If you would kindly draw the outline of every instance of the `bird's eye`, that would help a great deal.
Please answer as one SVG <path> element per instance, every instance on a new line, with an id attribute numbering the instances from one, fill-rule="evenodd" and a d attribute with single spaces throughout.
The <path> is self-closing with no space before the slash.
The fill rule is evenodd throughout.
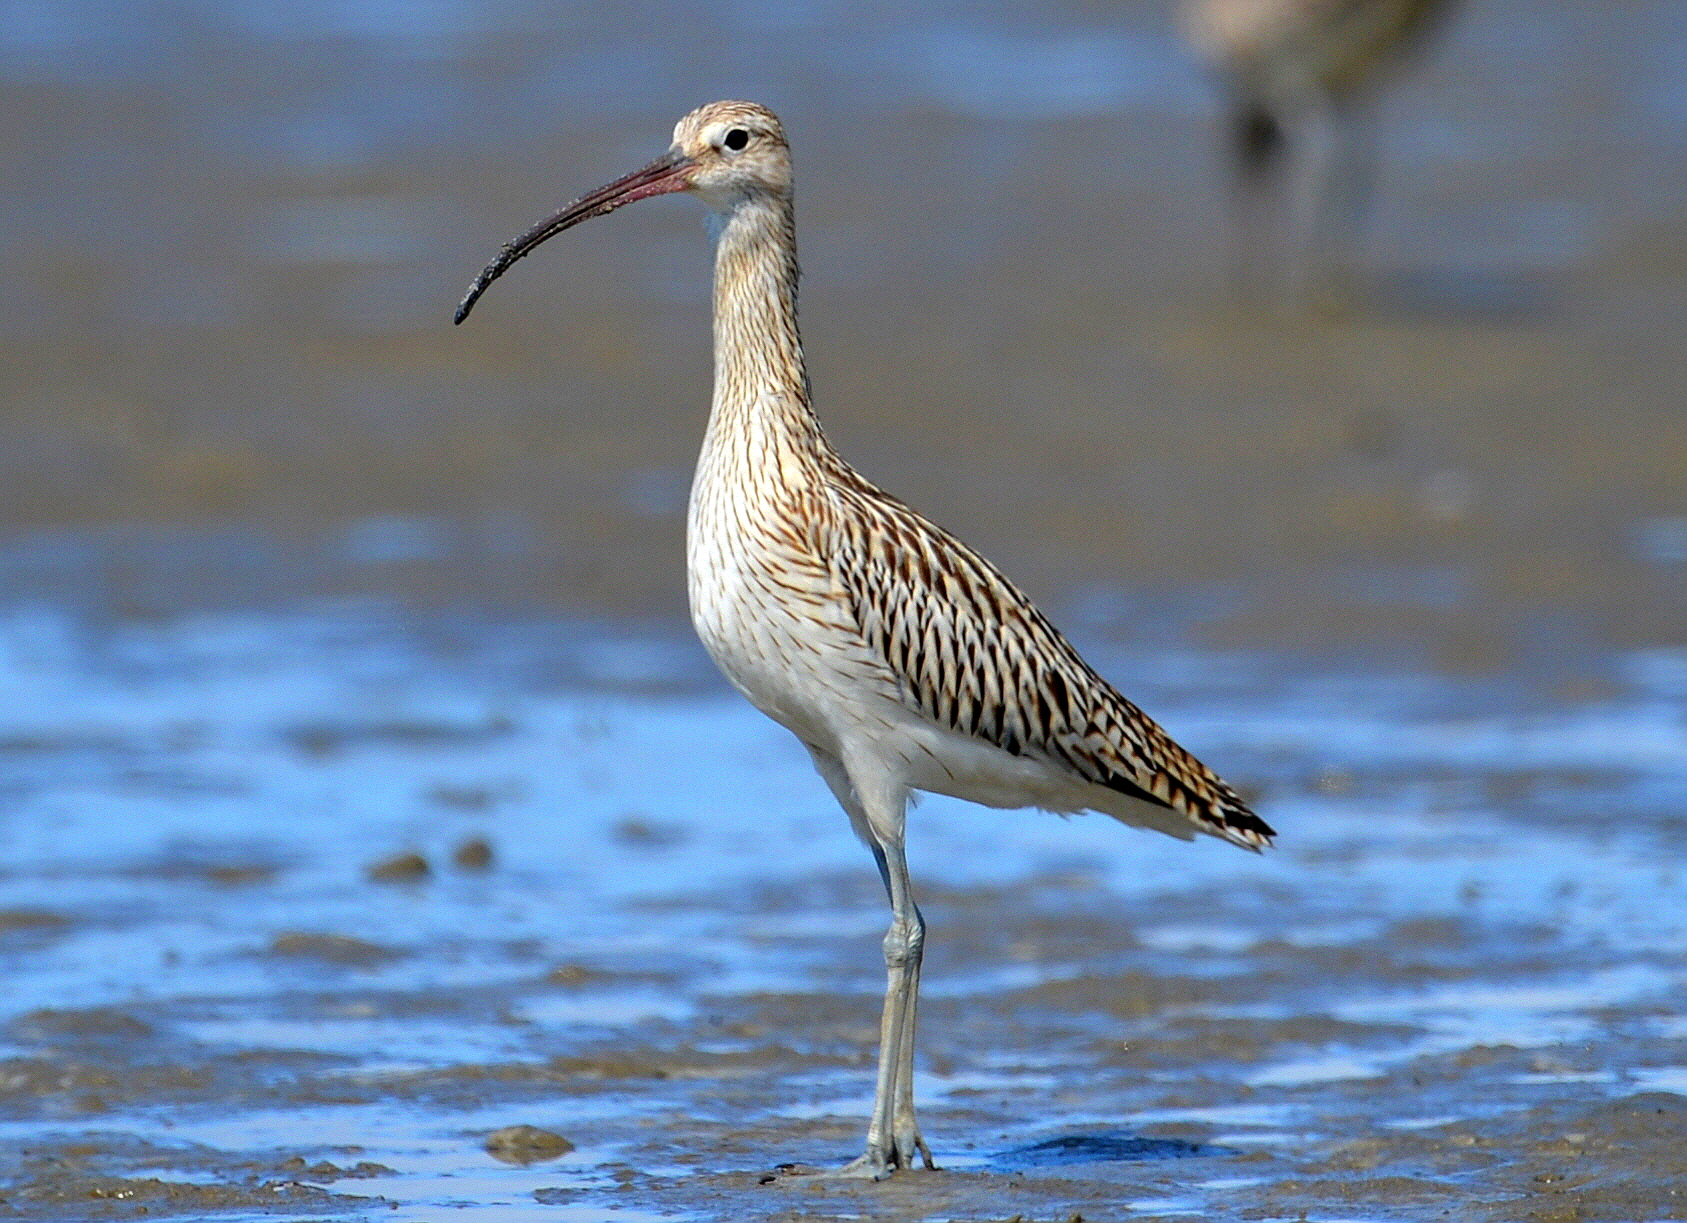
<path id="1" fill-rule="evenodd" d="M 724 147 L 735 152 L 743 150 L 749 142 L 749 133 L 743 128 L 734 128 L 727 133 L 723 140 Z"/>

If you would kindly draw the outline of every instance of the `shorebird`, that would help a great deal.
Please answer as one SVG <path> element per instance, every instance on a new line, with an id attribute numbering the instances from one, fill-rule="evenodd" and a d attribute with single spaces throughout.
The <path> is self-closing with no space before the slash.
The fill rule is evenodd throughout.
<path id="1" fill-rule="evenodd" d="M 812 405 L 797 324 L 797 269 L 790 151 L 781 121 L 761 105 L 726 100 L 703 106 L 678 121 L 670 149 L 646 166 L 563 207 L 507 245 L 475 281 L 456 312 L 460 324 L 492 281 L 549 237 L 636 200 L 685 190 L 715 214 L 714 385 L 711 411 L 690 497 L 687 536 L 688 589 L 693 623 L 711 657 L 741 694 L 798 737 L 877 863 L 893 915 L 883 946 L 888 975 L 875 1094 L 865 1153 L 840 1171 L 877 1178 L 933 1159 L 915 1121 L 912 1080 L 915 1019 L 925 925 L 913 897 L 905 853 L 905 816 L 913 791 L 937 792 L 1001 808 L 1034 806 L 1065 814 L 1090 810 L 1187 840 L 1203 832 L 1255 851 L 1269 844 L 1274 832 L 1221 780 L 1094 671 L 1028 599 L 983 557 L 859 475 L 827 441 Z"/>
<path id="2" fill-rule="evenodd" d="M 1237 269 L 1245 290 L 1271 289 L 1272 247 L 1286 237 L 1291 295 L 1337 289 L 1366 209 L 1374 176 L 1375 143 L 1368 109 L 1377 88 L 1410 56 L 1452 0 L 1184 0 L 1181 19 L 1188 38 L 1227 87 L 1238 196 Z M 1287 235 L 1271 232 L 1286 225 Z"/>

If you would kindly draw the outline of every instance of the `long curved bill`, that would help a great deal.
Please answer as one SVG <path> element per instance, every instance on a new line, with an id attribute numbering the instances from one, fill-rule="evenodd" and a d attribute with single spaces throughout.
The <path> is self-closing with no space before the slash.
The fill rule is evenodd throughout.
<path id="1" fill-rule="evenodd" d="M 485 290 L 514 263 L 549 238 L 588 219 L 604 215 L 630 202 L 685 189 L 696 162 L 677 150 L 671 150 L 648 165 L 570 203 L 517 238 L 505 244 L 498 255 L 476 278 L 457 308 L 454 321 L 461 325 Z"/>

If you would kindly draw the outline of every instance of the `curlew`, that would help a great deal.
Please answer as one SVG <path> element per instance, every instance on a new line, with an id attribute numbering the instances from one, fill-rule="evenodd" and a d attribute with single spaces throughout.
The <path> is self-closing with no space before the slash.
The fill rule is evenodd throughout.
<path id="1" fill-rule="evenodd" d="M 905 813 L 915 790 L 952 795 L 995 807 L 1104 812 L 1125 823 L 1189 839 L 1202 832 L 1257 851 L 1274 833 L 1230 788 L 1092 669 L 1034 605 L 983 557 L 856 473 L 827 441 L 813 409 L 797 325 L 797 270 L 790 152 L 777 116 L 757 104 L 729 101 L 703 106 L 679 120 L 670 149 L 648 165 L 569 204 L 507 245 L 475 281 L 456 312 L 460 324 L 490 283 L 547 238 L 638 199 L 689 191 L 715 213 L 714 398 L 689 503 L 687 538 L 688 589 L 693 622 L 708 652 L 739 692 L 798 737 L 877 863 L 893 912 L 883 951 L 888 973 L 875 1096 L 865 1153 L 841 1171 L 877 1177 L 933 1160 L 915 1119 L 912 1058 L 924 923 L 913 898 L 904 847 Z"/>
<path id="2" fill-rule="evenodd" d="M 1375 141 L 1368 109 L 1376 90 L 1409 56 L 1451 4 L 1451 0 L 1183 0 L 1182 22 L 1189 40 L 1222 80 L 1228 92 L 1239 209 L 1236 260 L 1240 282 L 1250 292 L 1271 288 L 1273 247 L 1286 238 L 1290 294 L 1337 290 L 1368 202 L 1374 174 Z M 1286 224 L 1287 235 L 1272 231 Z"/>

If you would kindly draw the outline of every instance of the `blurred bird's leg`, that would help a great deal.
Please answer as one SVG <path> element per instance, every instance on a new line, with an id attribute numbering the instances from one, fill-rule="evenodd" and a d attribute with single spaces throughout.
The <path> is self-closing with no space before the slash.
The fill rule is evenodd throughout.
<path id="1" fill-rule="evenodd" d="M 1236 298 L 1247 307 L 1270 308 L 1280 288 L 1285 234 L 1285 173 L 1290 152 L 1283 124 L 1275 109 L 1261 100 L 1241 96 L 1231 113 L 1231 158 L 1234 170 L 1229 264 Z"/>
<path id="2" fill-rule="evenodd" d="M 1291 289 L 1299 302 L 1321 309 L 1343 309 L 1355 294 L 1365 220 L 1369 211 L 1376 174 L 1376 157 L 1373 120 L 1369 109 L 1357 101 L 1332 99 L 1322 95 L 1305 110 L 1304 163 L 1296 177 L 1294 262 L 1296 282 Z"/>

